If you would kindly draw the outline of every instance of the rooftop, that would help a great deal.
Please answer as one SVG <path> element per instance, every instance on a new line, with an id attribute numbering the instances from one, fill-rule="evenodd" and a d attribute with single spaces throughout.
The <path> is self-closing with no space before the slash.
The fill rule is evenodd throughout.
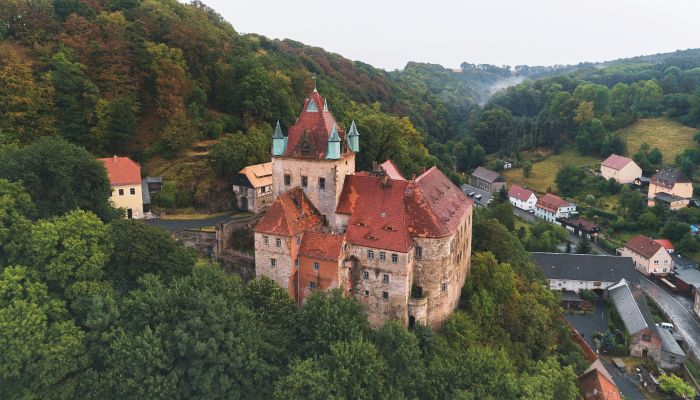
<path id="1" fill-rule="evenodd" d="M 675 269 L 674 272 L 677 278 L 689 285 L 694 287 L 700 289 L 700 271 L 696 269 L 688 268 L 686 269 Z"/>
<path id="2" fill-rule="evenodd" d="M 653 195 L 653 196 L 655 200 L 659 200 L 665 203 L 669 204 L 673 202 L 684 200 L 684 198 L 679 196 L 664 192 L 657 192 L 657 193 Z"/>
<path id="3" fill-rule="evenodd" d="M 673 261 L 674 268 L 681 269 L 693 269 L 698 267 L 698 263 L 694 260 L 687 257 L 677 252 L 671 254 Z"/>
<path id="4" fill-rule="evenodd" d="M 611 154 L 607 159 L 602 162 L 601 166 L 603 166 L 617 170 L 620 170 L 629 163 L 634 161 L 626 157 L 614 154 Z"/>
<path id="5" fill-rule="evenodd" d="M 670 189 L 677 183 L 690 183 L 691 181 L 683 172 L 677 169 L 673 168 L 665 168 L 655 173 L 651 178 L 651 184 L 661 186 Z"/>
<path id="6" fill-rule="evenodd" d="M 141 184 L 141 178 L 140 165 L 127 157 L 119 157 L 116 156 L 108 158 L 103 158 L 97 159 L 104 164 L 111 186 L 120 186 L 134 184 Z"/>
<path id="7" fill-rule="evenodd" d="M 624 247 L 642 256 L 647 259 L 653 257 L 663 246 L 652 239 L 643 235 L 636 235 L 629 240 Z"/>
<path id="8" fill-rule="evenodd" d="M 620 400 L 621 398 L 619 391 L 613 381 L 598 368 L 591 368 L 579 377 L 579 383 L 584 394 L 585 400 Z"/>
<path id="9" fill-rule="evenodd" d="M 390 179 L 397 180 L 405 180 L 399 169 L 392 160 L 388 160 L 383 163 L 379 165 L 384 171 Z"/>
<path id="10" fill-rule="evenodd" d="M 635 284 L 638 282 L 638 274 L 635 269 L 634 263 L 630 257 L 625 257 L 605 255 L 550 253 L 535 252 L 531 253 L 531 257 L 536 264 L 540 267 L 547 279 L 558 279 L 586 281 L 618 282 L 623 279 Z"/>
<path id="11" fill-rule="evenodd" d="M 272 185 L 272 162 L 266 163 L 247 166 L 240 171 L 238 176 L 234 177 L 234 184 L 252 188 L 258 188 Z"/>
<path id="12" fill-rule="evenodd" d="M 672 333 L 667 329 L 662 328 L 657 330 L 662 343 L 662 350 L 681 356 L 685 356 L 685 353 L 675 339 Z"/>
<path id="13" fill-rule="evenodd" d="M 504 182 L 504 180 L 499 173 L 480 166 L 471 174 L 471 176 L 491 183 L 496 182 Z"/>
<path id="14" fill-rule="evenodd" d="M 560 197 L 552 194 L 550 192 L 539 198 L 536 204 L 536 208 L 541 208 L 554 213 L 557 212 L 560 207 L 568 207 L 572 205 Z"/>
<path id="15" fill-rule="evenodd" d="M 319 228 L 322 223 L 322 217 L 300 188 L 295 188 L 283 194 L 282 194 L 275 199 L 267 212 L 255 228 L 255 232 L 286 236 L 291 236 L 318 226 Z"/>
<path id="16" fill-rule="evenodd" d="M 305 256 L 314 259 L 319 259 L 337 261 L 340 256 L 344 239 L 344 235 L 318 232 L 305 232 L 299 251 L 299 256 Z"/>
<path id="17" fill-rule="evenodd" d="M 624 325 L 629 334 L 633 335 L 640 331 L 653 325 L 653 321 L 647 319 L 642 311 L 638 302 L 632 292 L 632 289 L 626 281 L 622 281 L 609 289 L 609 299 L 613 302 Z"/>
<path id="18" fill-rule="evenodd" d="M 530 190 L 514 184 L 509 187 L 508 193 L 509 197 L 512 197 L 524 202 L 528 201 L 534 192 Z"/>

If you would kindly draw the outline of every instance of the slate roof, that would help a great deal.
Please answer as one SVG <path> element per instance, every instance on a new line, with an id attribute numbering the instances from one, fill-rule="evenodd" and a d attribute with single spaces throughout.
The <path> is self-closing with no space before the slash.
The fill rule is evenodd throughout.
<path id="1" fill-rule="evenodd" d="M 675 269 L 674 271 L 677 279 L 679 279 L 685 283 L 696 288 L 700 289 L 700 271 L 696 269 L 687 268 L 689 269 Z"/>
<path id="2" fill-rule="evenodd" d="M 601 165 L 610 168 L 617 170 L 620 170 L 629 163 L 634 161 L 624 156 L 613 154 L 603 161 Z"/>
<path id="3" fill-rule="evenodd" d="M 576 254 L 535 252 L 530 254 L 533 260 L 541 269 L 547 279 L 561 279 L 565 280 L 617 282 L 624 279 L 634 284 L 638 283 L 638 274 L 635 269 L 634 263 L 630 257 L 625 257 L 605 255 Z"/>
<path id="4" fill-rule="evenodd" d="M 693 269 L 698 267 L 698 263 L 695 261 L 677 252 L 671 254 L 673 261 L 674 268 L 679 269 Z"/>
<path id="5" fill-rule="evenodd" d="M 647 319 L 642 311 L 638 302 L 634 295 L 631 288 L 626 281 L 623 281 L 609 288 L 609 297 L 615 306 L 622 321 L 629 334 L 633 335 L 642 330 L 654 326 L 653 322 Z"/>
<path id="6" fill-rule="evenodd" d="M 344 129 L 339 126 L 331 113 L 327 108 L 326 100 L 315 89 L 305 100 L 301 113 L 293 126 L 288 128 L 287 145 L 283 156 L 289 156 L 321 159 L 325 159 L 329 139 L 335 125 L 341 142 L 346 142 L 346 133 Z M 301 153 L 301 145 L 306 141 L 310 146 L 310 152 L 307 156 Z M 341 146 L 341 154 L 350 153 L 349 146 Z M 315 109 L 315 111 L 309 109 L 312 102 L 311 109 Z"/>
<path id="7" fill-rule="evenodd" d="M 568 219 L 561 218 L 557 220 L 569 226 L 581 229 L 586 232 L 595 232 L 599 231 L 599 227 L 594 223 L 590 221 L 580 218 Z"/>
<path id="8" fill-rule="evenodd" d="M 243 175 L 247 179 L 241 179 L 241 176 L 237 177 L 238 179 L 234 178 L 234 184 L 239 184 L 239 186 L 244 186 L 252 188 L 258 188 L 272 185 L 272 162 L 267 163 L 252 165 L 246 167 L 239 171 L 239 175 Z"/>
<path id="9" fill-rule="evenodd" d="M 661 340 L 662 346 L 662 350 L 678 355 L 682 356 L 686 355 L 669 330 L 664 328 L 659 328 L 657 331 Z"/>
<path id="10" fill-rule="evenodd" d="M 654 174 L 651 178 L 651 184 L 661 186 L 670 189 L 672 189 L 676 183 L 691 183 L 690 179 L 681 171 L 677 169 L 673 168 L 665 168 Z"/>
<path id="11" fill-rule="evenodd" d="M 475 203 L 480 206 L 485 207 L 490 203 L 493 193 L 471 186 L 472 185 L 463 184 L 461 187 L 462 192 L 466 195 Z M 469 197 L 469 193 L 475 193 L 475 196 Z M 481 195 L 481 198 L 476 198 L 476 195 Z"/>
<path id="12" fill-rule="evenodd" d="M 316 227 L 320 227 L 322 223 L 322 217 L 300 188 L 295 188 L 287 192 L 278 196 L 273 202 L 264 216 L 254 229 L 255 232 L 286 236 L 292 236 L 296 234 Z"/>
<path id="13" fill-rule="evenodd" d="M 553 213 L 556 213 L 560 207 L 569 207 L 571 204 L 560 197 L 552 194 L 550 192 L 539 198 L 535 206 L 538 208 L 544 209 Z"/>
<path id="14" fill-rule="evenodd" d="M 127 157 L 119 157 L 116 156 L 108 158 L 103 158 L 97 159 L 104 164 L 111 186 L 120 186 L 141 183 L 141 178 L 140 165 Z"/>
<path id="15" fill-rule="evenodd" d="M 141 183 L 142 189 L 142 201 L 144 205 L 150 205 L 151 203 L 150 193 L 149 190 L 148 183 L 146 179 L 143 179 Z"/>
<path id="16" fill-rule="evenodd" d="M 387 160 L 383 163 L 379 165 L 384 171 L 390 179 L 397 180 L 405 180 L 405 179 L 398 168 L 392 160 Z"/>
<path id="17" fill-rule="evenodd" d="M 316 232 L 305 232 L 299 251 L 299 256 L 305 256 L 314 259 L 320 259 L 333 261 L 337 261 L 340 256 L 344 239 L 344 235 Z"/>
<path id="18" fill-rule="evenodd" d="M 518 185 L 512 184 L 509 189 L 508 192 L 509 197 L 512 197 L 524 202 L 528 201 L 534 193 L 533 191 L 524 188 Z"/>
<path id="19" fill-rule="evenodd" d="M 633 237 L 629 240 L 625 246 L 628 249 L 638 254 L 647 259 L 653 257 L 663 246 L 650 238 L 640 234 Z"/>
<path id="20" fill-rule="evenodd" d="M 491 183 L 496 182 L 505 182 L 501 175 L 497 172 L 488 169 L 480 166 L 471 174 L 471 176 Z"/>
<path id="21" fill-rule="evenodd" d="M 685 198 L 664 192 L 658 192 L 653 195 L 654 199 L 657 199 L 665 203 L 670 203 L 682 200 Z"/>

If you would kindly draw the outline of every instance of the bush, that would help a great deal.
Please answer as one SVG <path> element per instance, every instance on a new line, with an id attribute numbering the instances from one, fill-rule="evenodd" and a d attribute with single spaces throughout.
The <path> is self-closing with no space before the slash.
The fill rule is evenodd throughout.
<path id="1" fill-rule="evenodd" d="M 683 379 L 673 374 L 668 375 L 663 375 L 659 377 L 659 387 L 662 392 L 678 396 L 694 397 L 696 393 L 695 389 L 690 385 L 686 383 Z"/>

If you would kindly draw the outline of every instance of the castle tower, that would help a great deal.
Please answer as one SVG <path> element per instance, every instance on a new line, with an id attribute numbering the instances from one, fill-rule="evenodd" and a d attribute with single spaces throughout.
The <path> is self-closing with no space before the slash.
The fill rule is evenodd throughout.
<path id="1" fill-rule="evenodd" d="M 348 138 L 349 146 L 352 152 L 357 153 L 359 152 L 359 133 L 356 126 L 354 119 L 353 120 L 348 134 Z"/>
<path id="2" fill-rule="evenodd" d="M 284 137 L 278 123 L 273 136 L 272 168 L 273 182 L 273 194 L 275 198 L 284 193 L 297 187 L 301 188 L 312 203 L 326 219 L 326 223 L 332 227 L 337 227 L 335 212 L 346 177 L 355 173 L 355 154 L 351 147 L 351 140 L 343 129 L 339 127 L 328 107 L 327 101 L 315 90 L 305 99 L 302 111 L 293 126 L 289 127 L 287 136 Z M 359 144 L 359 137 L 354 140 Z"/>

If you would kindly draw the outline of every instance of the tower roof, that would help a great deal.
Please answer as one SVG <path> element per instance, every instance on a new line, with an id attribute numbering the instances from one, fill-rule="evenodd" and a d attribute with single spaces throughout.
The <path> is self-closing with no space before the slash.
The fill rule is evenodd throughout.
<path id="1" fill-rule="evenodd" d="M 337 126 L 334 124 L 333 126 L 329 140 L 329 141 L 334 142 L 340 142 L 340 138 L 338 134 Z"/>
<path id="2" fill-rule="evenodd" d="M 355 121 L 353 118 L 348 135 L 351 136 L 359 136 L 359 133 L 356 126 Z"/>
<path id="3" fill-rule="evenodd" d="M 284 138 L 279 121 L 277 121 L 275 129 L 272 137 L 274 138 L 272 139 L 282 139 Z"/>

